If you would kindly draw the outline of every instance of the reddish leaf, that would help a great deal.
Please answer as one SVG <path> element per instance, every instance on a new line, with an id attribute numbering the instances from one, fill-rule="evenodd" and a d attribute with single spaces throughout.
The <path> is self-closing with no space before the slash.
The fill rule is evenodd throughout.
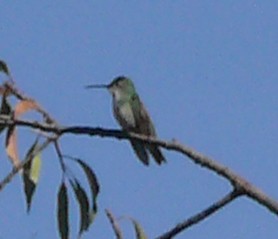
<path id="1" fill-rule="evenodd" d="M 33 100 L 29 99 L 31 100 L 23 100 L 18 103 L 15 107 L 14 114 L 15 119 L 19 118 L 20 116 L 28 111 L 33 110 L 39 110 L 40 108 L 37 102 Z"/>
<path id="2" fill-rule="evenodd" d="M 16 130 L 15 126 L 10 126 L 8 129 L 7 135 L 6 138 L 6 150 L 7 154 L 11 161 L 14 166 L 16 167 L 18 166 L 20 162 L 18 154 L 17 145 L 17 141 Z"/>
<path id="3" fill-rule="evenodd" d="M 19 165 L 20 162 L 17 147 L 17 141 L 16 130 L 15 126 L 10 126 L 7 133 L 6 140 L 6 151 L 8 156 L 12 162 L 15 167 Z M 39 108 L 38 104 L 35 101 L 31 100 L 22 100 L 16 105 L 14 113 L 14 117 L 17 118 L 24 113 L 30 110 L 38 110 Z"/>
<path id="4" fill-rule="evenodd" d="M 7 135 L 6 138 L 6 151 L 8 156 L 12 162 L 15 167 L 19 165 L 20 162 L 18 154 L 17 145 L 17 141 L 16 130 L 15 126 L 10 126 L 8 129 Z M 36 101 L 32 100 L 21 100 L 16 106 L 14 112 L 14 118 L 16 119 L 21 115 L 26 112 L 32 110 L 38 110 L 40 109 L 39 106 Z"/>

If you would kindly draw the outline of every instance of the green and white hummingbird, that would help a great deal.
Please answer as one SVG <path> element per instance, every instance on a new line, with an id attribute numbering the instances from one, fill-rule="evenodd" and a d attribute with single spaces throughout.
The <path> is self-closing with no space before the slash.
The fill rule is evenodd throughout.
<path id="1" fill-rule="evenodd" d="M 137 93 L 134 85 L 131 79 L 124 76 L 119 76 L 114 79 L 111 83 L 107 85 L 103 84 L 97 85 L 89 85 L 85 88 L 107 88 L 112 95 L 113 99 L 113 110 L 114 116 L 122 128 L 128 132 L 132 132 L 149 136 L 156 137 L 156 132 L 154 126 L 148 113 Z M 166 162 L 166 161 L 158 146 L 149 144 L 144 144 L 136 140 L 130 140 L 132 146 L 136 154 L 142 163 L 149 166 L 149 156 L 148 152 L 152 155 L 156 162 L 159 164 Z"/>

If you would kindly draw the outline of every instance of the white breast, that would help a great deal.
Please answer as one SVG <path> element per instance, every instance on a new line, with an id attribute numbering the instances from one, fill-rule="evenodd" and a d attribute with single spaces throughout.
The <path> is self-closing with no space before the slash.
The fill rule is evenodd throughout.
<path id="1" fill-rule="evenodd" d="M 113 103 L 114 113 L 115 117 L 119 123 L 124 129 L 133 128 L 137 125 L 136 124 L 133 112 L 131 106 L 130 108 L 130 104 L 126 103 L 120 105 L 116 103 L 115 99 L 114 98 Z"/>

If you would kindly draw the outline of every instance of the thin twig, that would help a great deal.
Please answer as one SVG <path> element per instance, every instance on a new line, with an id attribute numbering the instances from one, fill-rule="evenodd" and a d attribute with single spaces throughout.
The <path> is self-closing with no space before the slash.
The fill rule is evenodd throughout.
<path id="1" fill-rule="evenodd" d="M 241 192 L 235 189 L 229 193 L 219 200 L 212 204 L 212 205 L 193 216 L 178 224 L 173 228 L 167 232 L 157 237 L 156 239 L 170 239 L 172 238 L 186 229 L 193 225 L 198 223 L 203 220 L 207 218 L 211 215 L 216 212 L 235 199 L 241 195 L 242 195 Z"/>
<path id="2" fill-rule="evenodd" d="M 59 145 L 57 140 L 55 140 L 54 143 L 55 148 L 58 156 L 61 168 L 64 174 L 66 171 L 66 166 L 64 162 L 62 153 Z"/>

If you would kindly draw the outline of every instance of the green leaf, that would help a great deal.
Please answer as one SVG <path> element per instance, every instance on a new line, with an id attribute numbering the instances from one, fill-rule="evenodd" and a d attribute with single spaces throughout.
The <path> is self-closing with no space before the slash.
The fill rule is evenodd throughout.
<path id="1" fill-rule="evenodd" d="M 91 168 L 83 161 L 79 159 L 74 159 L 75 161 L 79 163 L 83 170 L 86 175 L 90 187 L 92 200 L 92 207 L 90 213 L 90 224 L 92 223 L 94 219 L 97 212 L 97 195 L 98 197 L 99 189 L 100 187 L 95 174 Z"/>
<path id="2" fill-rule="evenodd" d="M 89 228 L 90 224 L 90 214 L 89 201 L 87 195 L 85 191 L 81 186 L 79 182 L 75 179 L 74 181 L 70 181 L 72 187 L 74 191 L 76 197 L 79 204 L 80 214 L 80 224 L 79 235 L 80 235 Z"/>
<path id="3" fill-rule="evenodd" d="M 105 209 L 106 214 L 109 220 L 114 232 L 117 239 L 123 239 L 123 235 L 118 223 L 111 211 L 107 209 Z"/>
<path id="4" fill-rule="evenodd" d="M 7 102 L 7 97 L 5 95 L 2 97 L 2 101 L 0 110 L 0 114 L 6 115 L 10 115 L 12 113 L 12 109 L 8 101 Z M 6 125 L 4 124 L 0 124 L 0 134 L 6 127 Z"/>
<path id="5" fill-rule="evenodd" d="M 23 177 L 24 189 L 26 198 L 27 206 L 27 212 L 29 212 L 31 207 L 32 197 L 34 193 L 36 186 L 36 184 L 31 180 L 30 179 L 26 174 L 27 173 L 23 173 Z"/>
<path id="6" fill-rule="evenodd" d="M 147 237 L 144 232 L 141 226 L 136 220 L 132 219 L 130 220 L 132 221 L 136 234 L 136 239 L 147 239 Z"/>
<path id="7" fill-rule="evenodd" d="M 64 182 L 62 182 L 58 192 L 58 197 L 57 206 L 58 204 L 57 213 L 58 224 L 59 234 L 61 239 L 68 239 L 69 237 L 69 225 L 68 201 L 68 197 L 67 190 L 66 186 Z"/>
<path id="8" fill-rule="evenodd" d="M 36 140 L 32 146 L 31 146 L 26 155 L 25 160 L 30 160 L 25 164 L 23 168 L 23 177 L 24 189 L 26 198 L 27 206 L 27 212 L 29 212 L 31 207 L 32 199 L 39 179 L 41 164 L 41 160 L 40 153 L 36 152 L 38 147 L 38 140 Z"/>
<path id="9" fill-rule="evenodd" d="M 10 75 L 10 72 L 6 63 L 2 60 L 0 60 L 0 73 L 2 71 L 3 72 L 7 75 Z"/>
<path id="10" fill-rule="evenodd" d="M 35 183 L 37 183 L 39 179 L 41 166 L 41 155 L 39 152 L 32 160 L 32 164 L 30 174 L 30 179 Z"/>
<path id="11" fill-rule="evenodd" d="M 36 152 L 39 146 L 38 142 L 38 138 L 37 137 L 35 141 L 29 149 L 27 153 L 26 152 L 25 160 L 27 160 L 27 158 L 34 157 L 35 150 Z"/>

